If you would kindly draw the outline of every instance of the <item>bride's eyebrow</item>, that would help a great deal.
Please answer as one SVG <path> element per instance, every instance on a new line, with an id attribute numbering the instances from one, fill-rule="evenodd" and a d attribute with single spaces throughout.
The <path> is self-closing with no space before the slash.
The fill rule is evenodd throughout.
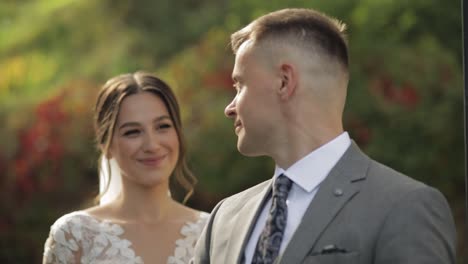
<path id="1" fill-rule="evenodd" d="M 153 120 L 153 122 L 159 122 L 163 120 L 168 119 L 170 121 L 172 121 L 172 118 L 171 117 L 167 115 L 163 115 L 163 116 L 158 117 Z"/>
<path id="2" fill-rule="evenodd" d="M 140 123 L 136 122 L 127 122 L 125 123 L 121 125 L 120 125 L 118 129 L 120 130 L 124 128 L 131 127 L 141 126 L 140 125 Z"/>
<path id="3" fill-rule="evenodd" d="M 141 126 L 142 125 L 138 122 L 126 122 L 119 126 L 118 130 L 120 130 L 124 128 L 131 127 Z M 153 120 L 153 123 L 156 123 L 166 119 L 170 121 L 172 121 L 171 117 L 167 115 L 163 115 L 158 117 Z"/>

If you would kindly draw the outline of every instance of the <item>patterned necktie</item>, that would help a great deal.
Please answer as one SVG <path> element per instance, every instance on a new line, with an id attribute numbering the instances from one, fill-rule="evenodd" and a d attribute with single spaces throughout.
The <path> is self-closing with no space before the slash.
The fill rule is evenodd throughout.
<path id="1" fill-rule="evenodd" d="M 273 263 L 278 256 L 282 239 L 286 225 L 287 217 L 287 207 L 286 200 L 292 185 L 292 181 L 287 177 L 281 174 L 274 183 L 273 188 L 272 203 L 266 223 L 258 241 L 252 261 L 253 264 L 268 264 Z"/>

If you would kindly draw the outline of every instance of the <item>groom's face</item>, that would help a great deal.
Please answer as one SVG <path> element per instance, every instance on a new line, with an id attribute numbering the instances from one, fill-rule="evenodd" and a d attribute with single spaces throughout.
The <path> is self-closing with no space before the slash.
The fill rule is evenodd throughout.
<path id="1" fill-rule="evenodd" d="M 257 50 L 253 47 L 251 42 L 247 41 L 239 48 L 236 54 L 235 63 L 232 76 L 237 93 L 231 103 L 226 107 L 225 112 L 226 116 L 233 119 L 236 134 L 238 138 L 237 146 L 239 151 L 246 156 L 251 156 L 268 155 L 272 144 L 272 138 L 277 122 L 275 122 L 277 107 L 277 97 L 274 91 L 274 86 L 277 78 L 274 74 L 272 66 L 267 64 L 269 60 L 264 60 Z"/>

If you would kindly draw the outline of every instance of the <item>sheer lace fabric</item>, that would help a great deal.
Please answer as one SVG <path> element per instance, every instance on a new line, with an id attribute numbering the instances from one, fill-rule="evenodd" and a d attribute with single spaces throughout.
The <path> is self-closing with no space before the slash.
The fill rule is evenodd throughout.
<path id="1" fill-rule="evenodd" d="M 119 225 L 106 220 L 99 220 L 82 211 L 78 211 L 65 215 L 60 218 L 52 225 L 49 236 L 46 242 L 44 253 L 44 257 L 45 263 L 113 263 L 118 264 L 122 263 L 139 264 L 143 263 L 142 257 L 136 256 L 132 246 L 132 242 L 126 239 L 123 239 L 124 229 Z M 175 252 L 167 260 L 167 264 L 183 264 L 188 263 L 193 254 L 195 244 L 208 218 L 208 213 L 201 213 L 199 219 L 195 222 L 187 222 L 180 230 L 182 237 L 175 242 Z"/>

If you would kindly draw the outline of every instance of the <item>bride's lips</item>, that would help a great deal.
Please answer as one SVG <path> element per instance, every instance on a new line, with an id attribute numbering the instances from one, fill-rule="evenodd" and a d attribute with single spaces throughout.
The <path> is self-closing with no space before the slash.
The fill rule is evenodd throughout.
<path id="1" fill-rule="evenodd" d="M 151 167 L 155 167 L 159 165 L 167 155 L 163 155 L 161 156 L 138 159 L 139 162 L 146 166 Z"/>

